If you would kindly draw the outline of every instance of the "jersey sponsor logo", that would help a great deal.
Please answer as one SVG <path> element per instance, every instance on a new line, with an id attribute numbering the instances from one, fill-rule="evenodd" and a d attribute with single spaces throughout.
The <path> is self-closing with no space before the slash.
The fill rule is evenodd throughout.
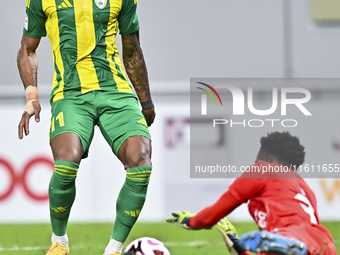
<path id="1" fill-rule="evenodd" d="M 25 30 L 29 31 L 28 30 L 28 23 L 29 21 L 27 13 L 26 15 L 24 23 L 24 26 Z"/>
<path id="2" fill-rule="evenodd" d="M 71 3 L 67 0 L 64 0 L 58 7 L 58 9 L 65 8 L 73 7 Z"/>
<path id="3" fill-rule="evenodd" d="M 95 0 L 95 4 L 99 7 L 98 8 L 102 9 L 106 6 L 107 2 L 107 0 Z"/>

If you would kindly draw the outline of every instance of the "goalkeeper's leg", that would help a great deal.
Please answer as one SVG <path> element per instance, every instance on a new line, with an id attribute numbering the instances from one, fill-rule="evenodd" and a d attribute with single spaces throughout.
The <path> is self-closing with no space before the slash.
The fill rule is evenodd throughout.
<path id="1" fill-rule="evenodd" d="M 244 248 L 239 245 L 239 241 L 237 235 L 236 229 L 235 228 L 227 218 L 222 218 L 215 226 L 222 234 L 227 247 L 229 251 L 232 255 L 250 255 L 250 253 L 244 249 Z"/>
<path id="2" fill-rule="evenodd" d="M 245 234 L 239 239 L 239 244 L 246 249 L 253 252 L 270 254 L 289 255 L 306 255 L 308 251 L 307 250 L 306 246 L 303 242 L 289 238 L 285 237 L 265 231 L 254 231 Z"/>

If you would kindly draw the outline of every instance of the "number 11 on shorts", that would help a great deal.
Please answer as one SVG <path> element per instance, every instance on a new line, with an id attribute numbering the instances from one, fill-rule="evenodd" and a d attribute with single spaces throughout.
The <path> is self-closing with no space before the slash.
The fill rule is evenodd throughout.
<path id="1" fill-rule="evenodd" d="M 59 126 L 61 127 L 65 126 L 64 119 L 64 117 L 63 112 L 61 112 L 56 116 L 58 117 L 53 118 L 55 117 L 52 117 L 51 124 L 51 131 L 52 133 L 55 129 L 55 120 L 59 122 Z"/>

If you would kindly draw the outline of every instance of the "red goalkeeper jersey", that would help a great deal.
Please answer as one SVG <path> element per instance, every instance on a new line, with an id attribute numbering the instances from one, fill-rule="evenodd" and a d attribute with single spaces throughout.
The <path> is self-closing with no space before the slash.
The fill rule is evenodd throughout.
<path id="1" fill-rule="evenodd" d="M 222 195 L 220 199 L 214 204 L 202 210 L 194 217 L 190 218 L 190 225 L 194 228 L 205 228 L 215 224 L 221 218 L 225 216 L 241 204 L 249 202 L 248 207 L 250 213 L 260 229 L 264 229 L 268 231 L 299 240 L 305 243 L 310 253 L 315 254 L 321 250 L 325 251 L 319 254 L 336 254 L 331 235 L 327 229 L 320 224 L 317 208 L 316 198 L 313 192 L 307 184 L 296 172 L 292 170 L 288 173 L 275 173 L 268 171 L 264 173 L 260 170 L 264 167 L 281 167 L 274 163 L 270 163 L 259 160 L 252 167 L 261 171 L 258 173 L 246 172 L 231 184 L 228 191 Z M 291 178 L 281 178 L 288 176 Z"/>
<path id="2" fill-rule="evenodd" d="M 258 225 L 259 229 L 263 229 L 270 231 L 279 228 L 303 223 L 308 224 L 320 224 L 319 217 L 317 211 L 317 205 L 316 198 L 313 192 L 303 179 L 295 172 L 292 169 L 289 176 L 294 178 L 274 178 L 284 176 L 285 173 L 272 173 L 268 171 L 263 174 L 261 172 L 256 174 L 252 173 L 245 173 L 239 178 L 234 181 L 229 188 L 229 192 L 241 203 L 247 203 L 249 200 L 248 208 L 251 215 Z M 255 165 L 260 169 L 264 166 L 268 167 L 269 163 L 258 160 Z M 260 175 L 265 178 L 246 178 L 255 176 Z M 270 163 L 271 166 L 279 166 L 274 163 Z"/>

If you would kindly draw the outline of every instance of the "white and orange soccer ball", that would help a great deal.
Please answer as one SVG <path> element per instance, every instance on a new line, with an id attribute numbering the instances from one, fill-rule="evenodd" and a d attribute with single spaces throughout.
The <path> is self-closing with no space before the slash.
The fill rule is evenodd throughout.
<path id="1" fill-rule="evenodd" d="M 170 253 L 164 244 L 160 241 L 154 238 L 148 237 L 143 237 L 135 240 L 130 243 L 126 248 L 124 252 L 124 255 L 170 255 Z"/>

